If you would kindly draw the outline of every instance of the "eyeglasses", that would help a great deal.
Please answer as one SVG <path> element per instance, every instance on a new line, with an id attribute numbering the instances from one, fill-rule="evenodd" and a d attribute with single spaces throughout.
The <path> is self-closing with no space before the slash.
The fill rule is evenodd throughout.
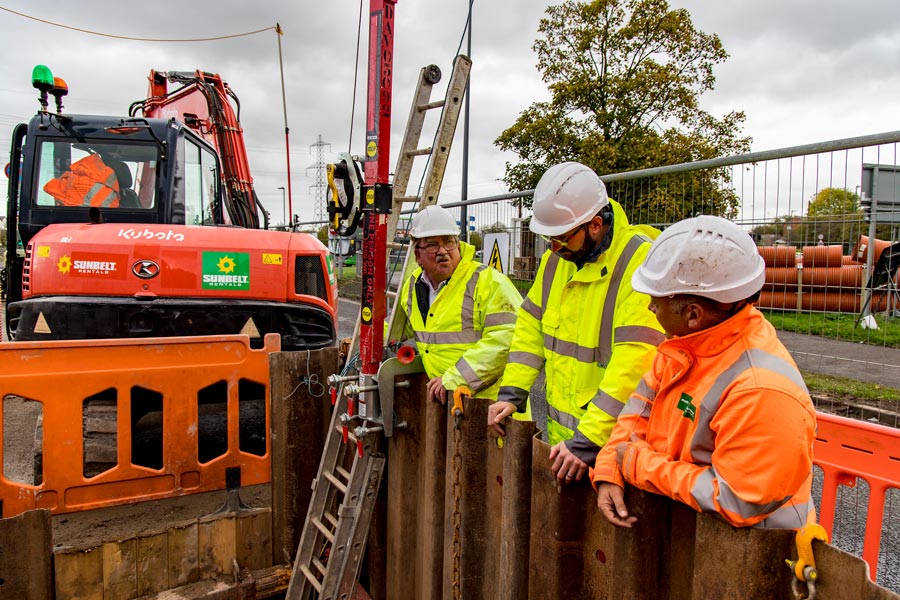
<path id="1" fill-rule="evenodd" d="M 554 236 L 540 235 L 544 240 L 551 244 L 555 244 L 561 247 L 567 247 L 571 240 L 587 225 L 592 221 L 589 221 L 579 226 L 569 234 L 565 234 L 562 236 Z"/>
<path id="2" fill-rule="evenodd" d="M 420 244 L 416 246 L 416 248 L 429 254 L 436 255 L 441 248 L 442 248 L 449 253 L 458 247 L 460 241 L 456 238 L 449 238 L 451 239 L 446 239 L 439 242 L 430 242 L 426 244 Z"/>

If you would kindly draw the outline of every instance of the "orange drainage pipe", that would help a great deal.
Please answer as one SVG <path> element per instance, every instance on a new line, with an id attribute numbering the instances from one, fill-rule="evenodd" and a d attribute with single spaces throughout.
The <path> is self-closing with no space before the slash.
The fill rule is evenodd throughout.
<path id="1" fill-rule="evenodd" d="M 900 431 L 889 427 L 818 412 L 816 416 L 817 430 L 814 452 L 814 463 L 820 467 L 824 474 L 820 521 L 832 538 L 838 486 L 856 487 L 858 477 L 868 482 L 870 487 L 862 557 L 869 565 L 872 581 L 876 579 L 886 493 L 889 488 L 900 488 Z"/>
<path id="2" fill-rule="evenodd" d="M 802 271 L 802 282 L 804 286 L 815 287 L 827 287 L 842 288 L 852 293 L 858 293 L 863 283 L 864 265 L 847 265 L 831 267 L 818 267 L 808 268 L 805 262 Z"/>
<path id="3" fill-rule="evenodd" d="M 790 246 L 760 246 L 757 251 L 763 258 L 767 267 L 794 267 L 796 263 L 796 247 Z"/>
<path id="4" fill-rule="evenodd" d="M 850 255 L 852 259 L 862 263 L 866 263 L 868 258 L 867 253 L 868 253 L 869 239 L 867 236 L 861 236 L 859 240 Z M 874 258 L 874 262 L 877 262 L 882 252 L 887 248 L 893 244 L 889 241 L 875 239 L 874 244 L 875 251 Z"/>
<path id="5" fill-rule="evenodd" d="M 807 246 L 802 248 L 802 259 L 804 268 L 813 267 L 840 267 L 842 263 L 843 251 L 843 247 L 839 245 L 823 246 Z"/>

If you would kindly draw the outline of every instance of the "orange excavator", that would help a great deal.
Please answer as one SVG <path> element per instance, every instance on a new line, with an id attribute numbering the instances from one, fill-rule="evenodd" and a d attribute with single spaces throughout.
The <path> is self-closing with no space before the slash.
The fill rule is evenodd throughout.
<path id="1" fill-rule="evenodd" d="M 203 72 L 150 72 L 148 98 L 132 104 L 128 117 L 63 114 L 62 99 L 68 92 L 65 82 L 40 65 L 33 72 L 33 86 L 40 91 L 41 108 L 31 122 L 15 127 L 9 168 L 8 239 L 4 277 L 6 297 L 6 329 L 10 340 L 96 339 L 245 333 L 261 344 L 266 333 L 280 333 L 283 350 L 319 349 L 335 343 L 337 298 L 336 282 L 328 249 L 310 234 L 267 230 L 267 219 L 254 190 L 241 129 L 237 96 L 219 75 Z M 49 110 L 48 93 L 56 99 L 56 112 Z"/>

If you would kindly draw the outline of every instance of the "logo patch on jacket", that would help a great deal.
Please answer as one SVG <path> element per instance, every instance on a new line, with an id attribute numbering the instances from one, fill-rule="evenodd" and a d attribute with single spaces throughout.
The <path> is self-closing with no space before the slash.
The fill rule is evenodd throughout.
<path id="1" fill-rule="evenodd" d="M 677 404 L 677 408 L 682 411 L 684 417 L 694 421 L 696 409 L 692 403 L 693 398 L 689 395 L 683 392 Z"/>

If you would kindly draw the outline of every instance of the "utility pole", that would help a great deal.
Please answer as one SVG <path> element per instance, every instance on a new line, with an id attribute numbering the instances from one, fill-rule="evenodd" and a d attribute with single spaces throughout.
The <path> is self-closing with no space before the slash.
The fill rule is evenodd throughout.
<path id="1" fill-rule="evenodd" d="M 315 179 L 316 183 L 309 188 L 314 191 L 314 221 L 327 221 L 326 198 L 326 192 L 327 188 L 326 177 L 326 164 L 324 158 L 326 146 L 330 150 L 331 144 L 324 141 L 321 134 L 319 134 L 315 143 L 309 146 L 311 154 L 315 149 L 316 162 L 307 169 L 315 169 Z"/>
<path id="2" fill-rule="evenodd" d="M 461 193 L 461 201 L 464 202 L 468 199 L 468 165 L 469 143 L 469 121 L 471 86 L 471 72 L 467 81 L 465 97 L 464 108 L 464 122 L 463 145 Z M 466 204 L 463 204 L 460 209 L 460 239 L 464 241 L 468 241 L 468 208 Z M 467 33 L 467 55 L 471 60 L 472 48 L 472 0 L 468 0 Z"/>

